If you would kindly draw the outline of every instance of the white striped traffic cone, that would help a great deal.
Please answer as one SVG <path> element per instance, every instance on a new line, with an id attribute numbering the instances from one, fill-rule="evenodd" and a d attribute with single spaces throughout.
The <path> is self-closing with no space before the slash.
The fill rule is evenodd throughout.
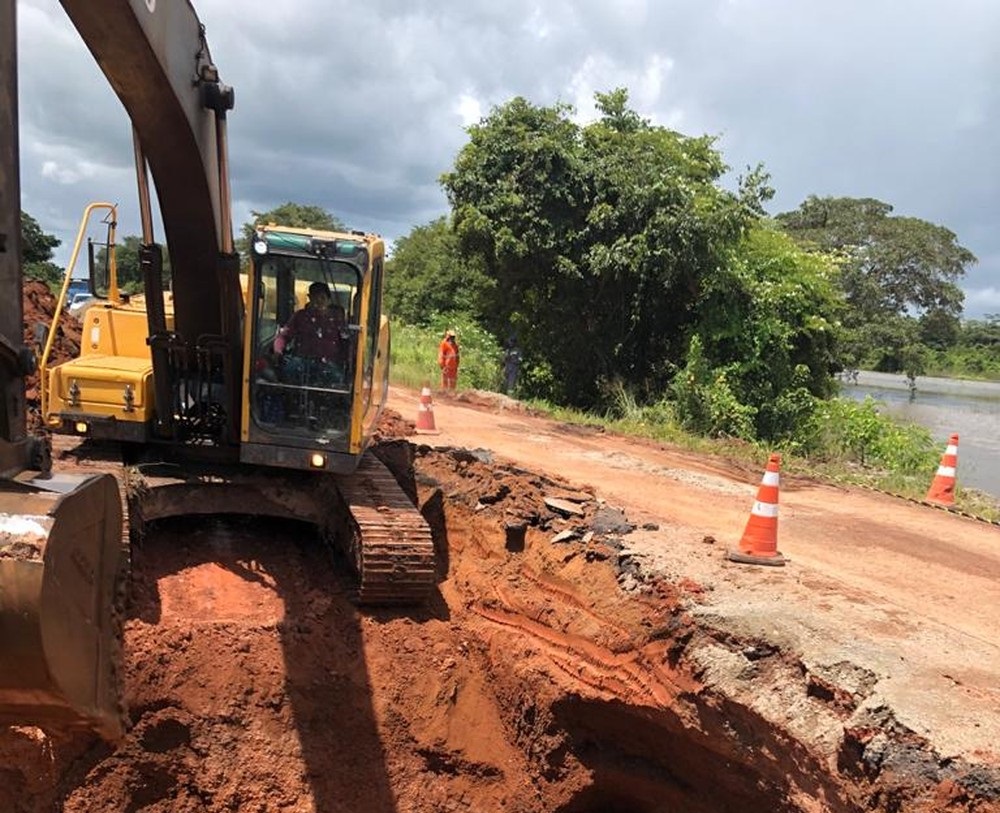
<path id="1" fill-rule="evenodd" d="M 777 551 L 777 540 L 780 455 L 771 453 L 752 510 L 737 551 L 728 551 L 727 560 L 743 563 L 777 566 L 785 565 L 785 557 Z"/>
<path id="2" fill-rule="evenodd" d="M 942 456 L 938 469 L 924 500 L 944 505 L 954 505 L 955 498 L 958 443 L 959 434 L 951 434 L 945 451 Z"/>
<path id="3" fill-rule="evenodd" d="M 431 392 L 430 387 L 426 386 L 422 388 L 416 421 L 416 432 L 424 434 L 434 434 L 438 433 L 435 423 Z"/>

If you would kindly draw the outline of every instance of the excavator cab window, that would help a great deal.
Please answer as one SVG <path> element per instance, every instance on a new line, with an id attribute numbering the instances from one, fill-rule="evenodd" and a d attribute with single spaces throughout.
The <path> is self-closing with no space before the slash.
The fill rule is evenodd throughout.
<path id="1" fill-rule="evenodd" d="M 355 360 L 357 356 L 358 312 L 363 265 L 306 252 L 270 253 L 254 258 L 258 269 L 251 404 L 251 416 L 259 428 L 275 436 L 323 441 L 328 447 L 347 450 L 353 390 Z"/>

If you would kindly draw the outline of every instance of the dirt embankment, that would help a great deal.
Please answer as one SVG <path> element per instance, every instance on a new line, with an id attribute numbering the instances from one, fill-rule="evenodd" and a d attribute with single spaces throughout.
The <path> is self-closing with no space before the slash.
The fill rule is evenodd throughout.
<path id="1" fill-rule="evenodd" d="M 57 299 L 46 284 L 38 280 L 26 280 L 23 290 L 23 341 L 29 347 L 36 348 L 39 357 L 44 347 L 44 332 L 50 329 L 56 308 Z M 68 313 L 63 313 L 57 327 L 48 362 L 51 366 L 79 356 L 81 337 L 81 323 L 76 317 Z M 25 384 L 26 398 L 28 402 L 29 428 L 33 431 L 41 427 L 38 411 L 40 394 L 37 372 L 27 377 Z"/>
<path id="2" fill-rule="evenodd" d="M 763 636 L 741 635 L 697 612 L 714 589 L 701 578 L 668 578 L 637 551 L 636 539 L 668 530 L 646 516 L 639 521 L 586 486 L 496 459 L 484 449 L 414 447 L 390 438 L 413 424 L 389 412 L 379 453 L 403 474 L 413 454 L 412 486 L 433 529 L 440 560 L 440 586 L 429 606 L 414 612 L 359 610 L 350 603 L 346 572 L 309 526 L 229 520 L 163 524 L 134 551 L 133 598 L 126 629 L 127 695 L 134 727 L 114 748 L 91 740 L 55 741 L 30 728 L 0 734 L 0 810 L 23 812 L 114 810 L 185 813 L 200 811 L 498 811 L 592 813 L 599 811 L 888 811 L 912 813 L 1000 811 L 1000 780 L 995 753 L 976 759 L 945 757 L 886 705 L 866 706 L 879 677 L 845 661 L 822 668 Z M 73 465 L 72 452 L 56 464 Z"/>

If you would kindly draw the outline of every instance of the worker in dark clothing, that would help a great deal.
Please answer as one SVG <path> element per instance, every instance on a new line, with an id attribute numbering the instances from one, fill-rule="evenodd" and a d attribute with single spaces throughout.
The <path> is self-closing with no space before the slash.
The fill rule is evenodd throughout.
<path id="1" fill-rule="evenodd" d="M 517 345 L 516 339 L 513 335 L 508 338 L 505 348 L 503 359 L 503 392 L 508 395 L 511 395 L 515 389 L 521 361 L 521 353 Z"/>
<path id="2" fill-rule="evenodd" d="M 305 308 L 296 311 L 286 325 L 279 330 L 274 342 L 274 352 L 281 359 L 286 375 L 300 383 L 323 385 L 343 382 L 345 374 L 344 366 L 347 354 L 346 323 L 343 309 L 338 305 L 332 305 L 332 296 L 326 283 L 318 281 L 311 284 L 308 290 L 308 302 Z"/>

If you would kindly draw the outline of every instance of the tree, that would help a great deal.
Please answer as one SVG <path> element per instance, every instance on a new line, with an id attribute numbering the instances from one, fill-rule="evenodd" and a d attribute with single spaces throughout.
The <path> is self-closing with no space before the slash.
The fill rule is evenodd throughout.
<path id="1" fill-rule="evenodd" d="M 318 206 L 287 202 L 270 210 L 262 212 L 251 210 L 251 220 L 243 224 L 240 230 L 241 237 L 237 241 L 236 249 L 246 257 L 254 232 L 255 226 L 259 223 L 267 224 L 272 223 L 283 226 L 298 228 L 307 228 L 331 231 L 346 231 L 347 229 L 343 222 L 326 210 Z"/>
<path id="2" fill-rule="evenodd" d="M 1000 348 L 1000 314 L 986 314 L 983 320 L 968 320 L 962 324 L 960 340 L 962 344 L 975 347 Z"/>
<path id="3" fill-rule="evenodd" d="M 21 211 L 21 247 L 22 261 L 26 263 L 47 262 L 53 257 L 54 249 L 60 245 L 61 241 L 53 235 L 43 232 L 36 219 L 24 211 Z"/>
<path id="4" fill-rule="evenodd" d="M 130 294 L 143 292 L 144 282 L 139 257 L 142 241 L 141 236 L 129 235 L 117 240 L 114 247 L 115 253 L 117 277 L 119 287 L 122 292 Z M 163 246 L 163 279 L 165 288 L 169 289 L 171 278 L 171 269 L 168 249 Z M 96 250 L 94 261 L 98 269 L 104 269 L 107 252 L 105 247 Z M 105 291 L 99 291 L 103 295 Z"/>
<path id="5" fill-rule="evenodd" d="M 121 290 L 127 293 L 142 292 L 144 284 L 139 259 L 139 253 L 142 243 L 141 237 L 133 235 L 129 235 L 115 244 L 116 265 L 118 281 Z M 163 253 L 163 278 L 165 287 L 169 287 L 171 276 L 171 268 L 168 250 L 164 246 Z M 103 249 L 96 258 L 98 263 L 103 262 Z"/>
<path id="6" fill-rule="evenodd" d="M 958 316 L 943 309 L 933 309 L 925 312 L 919 319 L 919 336 L 920 342 L 928 347 L 938 350 L 944 350 L 956 344 L 959 340 L 961 332 L 961 321 Z"/>
<path id="7" fill-rule="evenodd" d="M 683 360 L 703 281 L 719 268 L 747 225 L 756 219 L 768 192 L 763 174 L 754 171 L 735 194 L 716 185 L 726 168 L 710 137 L 691 138 L 645 121 L 627 107 L 627 91 L 620 89 L 596 96 L 602 119 L 583 128 L 573 122 L 569 106 L 538 107 L 519 97 L 493 110 L 484 121 L 469 128 L 470 140 L 459 153 L 453 170 L 442 177 L 462 251 L 478 260 L 493 283 L 487 310 L 499 338 L 512 326 L 517 329 L 527 365 L 546 372 L 525 381 L 527 391 L 584 407 L 598 405 L 608 383 L 619 380 L 644 396 L 660 395 Z"/>
<path id="8" fill-rule="evenodd" d="M 835 391 L 831 373 L 837 366 L 838 317 L 842 305 L 835 283 L 837 269 L 832 257 L 804 251 L 771 223 L 764 222 L 750 229 L 735 248 L 731 260 L 705 281 L 698 304 L 698 316 L 684 370 L 674 381 L 673 389 L 680 419 L 691 428 L 706 433 L 775 440 L 790 438 L 812 413 L 817 399 L 827 398 Z"/>
<path id="9" fill-rule="evenodd" d="M 892 205 L 874 199 L 838 198 L 810 196 L 796 211 L 779 214 L 776 219 L 788 233 L 804 245 L 839 253 L 842 258 L 841 284 L 848 306 L 844 316 L 851 361 L 884 366 L 890 357 L 900 358 L 905 345 L 912 341 L 909 320 L 927 317 L 938 327 L 943 327 L 948 317 L 957 318 L 961 313 L 964 296 L 957 283 L 976 260 L 975 256 L 957 242 L 956 235 L 946 228 L 917 218 L 892 216 Z M 871 346 L 868 342 L 871 330 L 877 331 L 888 344 Z M 885 327 L 893 325 L 906 330 L 887 336 Z"/>
<path id="10" fill-rule="evenodd" d="M 60 284 L 64 273 L 63 269 L 51 261 L 55 250 L 62 242 L 56 237 L 43 231 L 35 218 L 21 210 L 21 255 L 24 277 L 41 280 L 52 286 Z"/>
<path id="11" fill-rule="evenodd" d="M 442 217 L 426 225 L 417 227 L 394 243 L 391 257 L 386 264 L 385 303 L 389 313 L 411 324 L 428 325 L 435 315 L 457 313 L 467 314 L 477 319 L 482 316 L 481 307 L 491 283 L 474 262 L 465 260 L 459 252 L 457 238 L 447 219 Z"/>

